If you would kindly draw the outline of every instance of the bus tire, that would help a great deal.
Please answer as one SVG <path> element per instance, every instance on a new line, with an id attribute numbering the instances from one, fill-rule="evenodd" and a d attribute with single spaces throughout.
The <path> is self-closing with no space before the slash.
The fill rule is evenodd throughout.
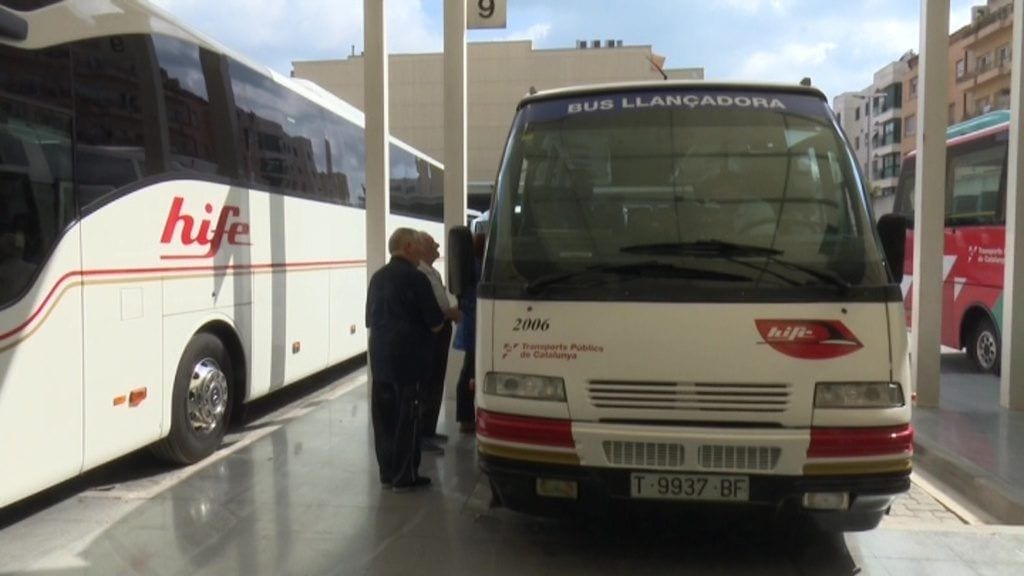
<path id="1" fill-rule="evenodd" d="M 981 317 L 974 325 L 967 344 L 967 353 L 980 371 L 995 374 L 999 374 L 1001 366 L 1001 347 L 1000 336 L 993 322 L 988 317 Z"/>
<path id="2" fill-rule="evenodd" d="M 234 373 L 230 355 L 222 341 L 216 336 L 207 332 L 201 332 L 194 335 L 185 348 L 176 371 L 172 396 L 171 425 L 169 435 L 152 447 L 154 453 L 162 459 L 181 464 L 190 464 L 198 461 L 213 453 L 219 446 L 224 436 L 230 415 Z"/>

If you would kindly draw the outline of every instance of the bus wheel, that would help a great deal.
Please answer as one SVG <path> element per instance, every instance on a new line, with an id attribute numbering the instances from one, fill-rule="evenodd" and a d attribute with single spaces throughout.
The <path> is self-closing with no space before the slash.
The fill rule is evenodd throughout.
<path id="1" fill-rule="evenodd" d="M 987 318 L 982 318 L 975 325 L 968 343 L 968 354 L 980 371 L 998 374 L 1001 366 L 1000 337 L 992 321 Z"/>
<path id="2" fill-rule="evenodd" d="M 176 372 L 172 397 L 171 429 L 168 436 L 154 446 L 154 452 L 163 459 L 185 464 L 197 462 L 215 451 L 224 437 L 229 417 L 233 377 L 233 368 L 229 354 L 220 339 L 209 333 L 201 332 L 192 337 L 184 351 Z"/>

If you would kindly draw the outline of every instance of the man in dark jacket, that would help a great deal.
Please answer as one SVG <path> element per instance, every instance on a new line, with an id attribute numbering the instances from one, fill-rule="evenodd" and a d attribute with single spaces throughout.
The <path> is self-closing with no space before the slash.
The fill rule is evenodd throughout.
<path id="1" fill-rule="evenodd" d="M 375 446 L 381 482 L 398 492 L 429 485 L 431 479 L 418 475 L 420 453 L 418 427 L 418 389 L 422 380 L 430 371 L 435 335 L 442 327 L 445 317 L 433 295 L 430 283 L 417 269 L 422 245 L 417 231 L 399 227 L 388 240 L 390 262 L 373 275 L 368 288 L 366 314 L 366 324 L 369 329 L 369 358 L 372 386 L 371 407 Z"/>

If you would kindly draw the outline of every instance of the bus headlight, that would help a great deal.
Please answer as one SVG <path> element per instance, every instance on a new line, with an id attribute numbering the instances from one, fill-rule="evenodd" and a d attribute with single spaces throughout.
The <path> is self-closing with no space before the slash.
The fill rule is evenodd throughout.
<path id="1" fill-rule="evenodd" d="M 889 382 L 820 382 L 816 384 L 814 407 L 819 408 L 896 408 L 904 405 L 904 398 L 902 388 L 899 383 Z"/>
<path id="2" fill-rule="evenodd" d="M 556 377 L 494 372 L 486 374 L 483 390 L 484 394 L 512 397 L 552 401 L 566 401 L 564 382 L 562 378 Z"/>

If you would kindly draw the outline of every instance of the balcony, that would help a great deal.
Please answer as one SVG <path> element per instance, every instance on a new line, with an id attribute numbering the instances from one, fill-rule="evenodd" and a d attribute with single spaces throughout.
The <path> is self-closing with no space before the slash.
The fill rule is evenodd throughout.
<path id="1" fill-rule="evenodd" d="M 883 124 L 895 118 L 901 117 L 901 108 L 890 106 L 884 110 L 875 114 L 872 118 L 872 121 L 881 124 Z"/>
<path id="2" fill-rule="evenodd" d="M 970 70 L 961 75 L 956 78 L 957 89 L 969 89 L 975 86 L 975 82 L 977 77 L 977 72 L 974 70 Z"/>
<path id="3" fill-rule="evenodd" d="M 889 141 L 887 142 L 883 141 L 873 148 L 872 149 L 872 154 L 879 156 L 883 156 L 889 154 L 901 154 L 901 142 L 897 141 Z"/>
<path id="4" fill-rule="evenodd" d="M 1012 26 L 1012 12 L 1013 5 L 1011 4 L 999 9 L 978 21 L 977 28 L 976 41 L 987 37 L 996 32 L 1002 28 Z"/>
<path id="5" fill-rule="evenodd" d="M 988 82 L 1005 77 L 1008 83 L 1011 70 L 1011 61 L 1008 59 L 999 64 L 994 64 L 986 66 L 976 72 L 976 81 L 975 86 L 979 87 Z"/>

